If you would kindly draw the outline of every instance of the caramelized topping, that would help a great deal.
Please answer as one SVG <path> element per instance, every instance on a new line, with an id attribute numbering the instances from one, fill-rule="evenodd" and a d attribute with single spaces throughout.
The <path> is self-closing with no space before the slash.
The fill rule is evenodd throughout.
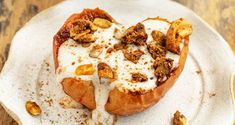
<path id="1" fill-rule="evenodd" d="M 141 45 L 141 46 L 145 45 L 145 43 L 147 39 L 147 37 L 148 37 L 146 32 L 145 31 L 144 25 L 140 23 L 139 23 L 135 26 L 131 26 L 133 27 L 128 28 L 124 34 L 124 35 L 121 39 L 122 43 L 128 44 L 132 44 L 133 43 L 137 45 Z"/>
<path id="2" fill-rule="evenodd" d="M 156 44 L 158 43 L 154 41 L 150 43 L 147 45 L 148 50 L 151 55 L 153 59 L 164 57 L 165 57 L 166 53 L 166 51 L 165 47 L 160 46 L 162 45 Z"/>
<path id="3" fill-rule="evenodd" d="M 109 21 L 105 19 L 101 18 L 95 18 L 93 22 L 96 26 L 103 28 L 108 28 L 112 26 L 112 23 Z"/>
<path id="4" fill-rule="evenodd" d="M 164 58 L 157 58 L 154 63 L 153 66 L 155 68 L 155 72 L 154 73 L 157 78 L 157 82 L 161 82 L 164 81 L 164 78 L 168 78 L 170 74 L 171 70 L 173 66 L 173 61 L 172 59 Z"/>
<path id="5" fill-rule="evenodd" d="M 98 64 L 98 76 L 101 77 L 113 79 L 114 77 L 114 73 L 111 68 L 110 66 L 105 63 L 102 62 Z"/>
<path id="6" fill-rule="evenodd" d="M 92 64 L 83 64 L 85 65 L 81 65 L 76 68 L 75 73 L 77 75 L 92 75 L 95 71 L 95 70 Z"/>
<path id="7" fill-rule="evenodd" d="M 148 80 L 147 76 L 145 74 L 137 73 L 132 73 L 132 81 L 135 82 L 143 82 Z"/>
<path id="8" fill-rule="evenodd" d="M 101 45 L 94 45 L 89 54 L 89 56 L 93 58 L 97 58 L 102 52 L 103 48 Z"/>
<path id="9" fill-rule="evenodd" d="M 177 110 L 174 114 L 173 123 L 172 121 L 173 125 L 186 125 L 187 119 L 185 116 L 178 111 Z"/>
<path id="10" fill-rule="evenodd" d="M 140 59 L 140 57 L 145 53 L 139 49 L 134 51 L 126 49 L 123 49 L 123 53 L 125 58 L 130 61 L 131 61 L 136 64 L 137 62 L 138 64 L 138 60 Z"/>
<path id="11" fill-rule="evenodd" d="M 40 115 L 42 111 L 41 110 L 41 109 L 36 102 L 28 101 L 27 101 L 25 105 L 27 111 L 30 115 L 35 116 Z"/>
<path id="12" fill-rule="evenodd" d="M 165 36 L 161 31 L 153 30 L 151 34 L 152 36 L 154 41 L 158 44 L 162 46 L 165 46 Z"/>
<path id="13" fill-rule="evenodd" d="M 95 41 L 95 40 L 92 35 L 93 34 L 93 30 L 94 31 L 98 28 L 94 28 L 96 27 L 88 20 L 81 19 L 79 20 L 75 21 L 77 22 L 73 22 L 72 28 L 70 30 L 70 37 L 74 39 L 74 40 L 79 42 L 80 43 L 90 43 Z"/>
<path id="14" fill-rule="evenodd" d="M 192 24 L 186 20 L 181 18 L 172 22 L 170 27 L 167 32 L 166 39 L 166 46 L 167 50 L 168 50 L 174 53 L 179 54 L 180 54 L 180 44 L 185 37 L 187 37 L 192 34 Z"/>

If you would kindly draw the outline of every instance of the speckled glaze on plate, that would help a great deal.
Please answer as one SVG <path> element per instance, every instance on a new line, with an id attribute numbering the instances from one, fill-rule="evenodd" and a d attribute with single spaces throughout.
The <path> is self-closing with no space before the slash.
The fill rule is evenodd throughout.
<path id="1" fill-rule="evenodd" d="M 233 121 L 234 117 L 233 103 L 230 91 L 230 77 L 233 70 L 235 70 L 235 61 L 233 53 L 222 37 L 191 11 L 180 5 L 172 1 L 162 0 L 157 1 L 153 0 L 146 2 L 144 0 L 128 1 L 121 0 L 121 1 L 110 0 L 96 1 L 88 0 L 84 1 L 80 0 L 70 0 L 59 4 L 42 12 L 33 18 L 17 33 L 13 39 L 9 57 L 0 75 L 0 101 L 4 107 L 20 124 L 27 125 L 58 124 L 70 124 L 70 125 L 82 123 L 89 116 L 89 112 L 85 108 L 75 109 L 74 108 L 66 109 L 62 108 L 59 103 L 61 98 L 66 96 L 61 89 L 61 86 L 55 81 L 52 55 L 52 40 L 53 36 L 58 30 L 69 16 L 74 13 L 80 12 L 85 8 L 94 8 L 98 7 L 105 10 L 109 13 L 119 22 L 127 26 L 134 24 L 148 17 L 154 17 L 158 16 L 174 20 L 180 17 L 188 19 L 193 23 L 194 31 L 190 39 L 190 49 L 188 58 L 183 72 L 176 83 L 160 102 L 147 110 L 129 117 L 119 117 L 116 125 L 142 125 L 146 124 L 151 125 L 159 124 L 170 125 L 172 116 L 176 110 L 181 111 L 188 119 L 190 125 L 222 125 L 231 125 Z M 43 112 L 41 116 L 37 117 L 31 117 L 25 110 L 24 105 L 27 100 L 35 100 L 42 108 Z"/>

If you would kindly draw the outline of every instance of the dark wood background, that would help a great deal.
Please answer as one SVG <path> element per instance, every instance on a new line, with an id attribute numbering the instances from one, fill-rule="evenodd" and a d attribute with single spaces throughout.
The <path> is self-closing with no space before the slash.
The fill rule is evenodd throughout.
<path id="1" fill-rule="evenodd" d="M 63 0 L 0 0 L 0 71 L 4 63 L 7 58 L 8 52 L 10 45 L 10 43 L 14 35 L 30 18 L 38 13 L 43 10 L 58 3 Z M 221 34 L 227 41 L 231 47 L 234 53 L 235 51 L 235 0 L 174 0 L 186 6 L 196 12 L 200 16 Z M 0 105 L 0 125 L 18 125 L 6 112 Z"/>

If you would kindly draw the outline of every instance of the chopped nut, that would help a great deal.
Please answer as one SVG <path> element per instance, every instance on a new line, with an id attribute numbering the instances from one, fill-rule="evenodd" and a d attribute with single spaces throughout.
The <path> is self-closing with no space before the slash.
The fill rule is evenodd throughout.
<path id="1" fill-rule="evenodd" d="M 40 107 L 38 106 L 36 102 L 28 101 L 27 101 L 25 105 L 27 111 L 30 115 L 35 116 L 42 114 L 40 113 L 42 112 Z"/>
<path id="2" fill-rule="evenodd" d="M 95 40 L 92 35 L 94 30 L 96 30 L 93 24 L 89 20 L 79 19 L 81 20 L 77 20 L 77 21 L 72 23 L 72 27 L 69 32 L 70 32 L 70 37 L 74 39 L 74 40 L 79 42 L 81 43 L 85 42 L 86 43 L 94 42 Z"/>
<path id="3" fill-rule="evenodd" d="M 114 44 L 114 48 L 116 51 L 124 49 L 127 49 L 127 46 L 126 45 L 121 43 L 116 43 L 118 44 Z"/>
<path id="4" fill-rule="evenodd" d="M 80 109 L 84 106 L 74 100 L 69 96 L 64 96 L 66 97 L 61 98 L 59 101 L 60 106 L 65 109 L 70 109 L 68 108 L 76 109 Z"/>
<path id="5" fill-rule="evenodd" d="M 131 61 L 136 64 L 137 62 L 138 64 L 138 61 L 143 54 L 145 53 L 139 49 L 134 51 L 128 50 L 129 49 L 124 49 L 123 52 L 124 56 L 127 60 Z"/>
<path id="6" fill-rule="evenodd" d="M 170 27 L 167 32 L 166 39 L 166 46 L 167 50 L 168 50 L 174 53 L 179 54 L 180 54 L 180 44 L 184 38 L 192 34 L 192 24 L 186 20 L 182 18 L 178 19 L 172 22 Z"/>
<path id="7" fill-rule="evenodd" d="M 173 122 L 172 121 L 173 125 L 186 125 L 187 121 L 187 118 L 182 114 L 178 111 L 177 111 L 174 113 Z"/>
<path id="8" fill-rule="evenodd" d="M 144 25 L 140 23 L 139 23 L 135 26 L 131 26 L 133 27 L 128 28 L 124 34 L 124 35 L 121 40 L 121 41 L 126 44 L 131 44 L 133 43 L 137 45 L 141 45 L 141 46 L 145 45 L 145 43 L 147 39 L 147 37 L 148 37 L 146 32 L 145 31 Z"/>
<path id="9" fill-rule="evenodd" d="M 165 42 L 164 44 L 165 40 L 165 36 L 161 31 L 153 30 L 151 34 L 153 38 L 154 41 L 158 44 L 162 46 L 164 46 Z"/>
<path id="10" fill-rule="evenodd" d="M 157 78 L 157 82 L 161 82 L 164 81 L 164 77 L 169 77 L 171 70 L 173 66 L 173 60 L 168 58 L 157 58 L 154 63 L 153 66 L 155 68 L 155 72 L 154 73 Z"/>
<path id="11" fill-rule="evenodd" d="M 103 63 L 99 63 L 98 66 L 98 75 L 99 77 L 110 78 L 110 79 L 114 78 L 114 74 L 110 66 L 105 63 L 101 62 Z"/>
<path id="12" fill-rule="evenodd" d="M 85 65 L 81 65 L 76 68 L 75 73 L 77 75 L 92 75 L 95 71 L 95 69 L 94 69 L 92 64 L 83 64 Z"/>
<path id="13" fill-rule="evenodd" d="M 123 35 L 121 31 L 119 29 L 115 28 L 114 31 L 114 38 L 118 39 L 119 41 L 123 36 Z"/>
<path id="14" fill-rule="evenodd" d="M 100 45 L 97 45 L 93 46 L 93 47 L 89 54 L 90 57 L 96 58 L 102 53 L 103 47 Z"/>
<path id="15" fill-rule="evenodd" d="M 112 23 L 109 21 L 105 19 L 101 18 L 95 18 L 93 22 L 96 26 L 103 28 L 108 28 L 112 26 Z"/>
<path id="16" fill-rule="evenodd" d="M 81 46 L 84 47 L 88 47 L 92 44 L 90 43 L 81 43 Z"/>
<path id="17" fill-rule="evenodd" d="M 166 53 L 166 51 L 165 47 L 163 47 L 159 45 L 155 42 L 152 42 L 147 45 L 148 50 L 152 57 L 154 59 L 162 57 L 165 57 Z"/>
<path id="18" fill-rule="evenodd" d="M 91 43 L 95 41 L 94 36 L 93 38 L 92 34 L 86 34 L 88 33 L 85 34 L 81 33 L 82 35 L 79 34 L 73 38 L 75 40 L 82 43 Z"/>
<path id="19" fill-rule="evenodd" d="M 147 76 L 145 74 L 137 73 L 132 73 L 132 81 L 135 82 L 143 82 L 148 80 Z"/>
<path id="20" fill-rule="evenodd" d="M 112 48 L 108 48 L 106 52 L 109 53 L 113 52 L 114 50 L 114 48 L 110 47 Z"/>

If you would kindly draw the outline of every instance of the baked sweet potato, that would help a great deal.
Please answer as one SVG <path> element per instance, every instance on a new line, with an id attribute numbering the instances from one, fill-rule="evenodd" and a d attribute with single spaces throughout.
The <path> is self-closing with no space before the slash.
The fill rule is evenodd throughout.
<path id="1" fill-rule="evenodd" d="M 188 52 L 189 37 L 188 37 L 191 33 L 186 34 L 184 38 L 182 51 L 178 53 L 180 57 L 178 64 L 179 64 L 177 68 L 172 71 L 167 79 L 159 85 L 152 90 L 143 93 L 141 92 L 136 92 L 126 91 L 124 92 L 115 87 L 114 89 L 110 91 L 109 96 L 107 102 L 105 105 L 105 110 L 111 114 L 126 116 L 142 111 L 157 103 L 166 93 L 174 84 L 177 79 L 181 73 L 184 67 Z M 61 44 L 66 41 L 69 37 L 69 29 L 73 26 L 71 26 L 73 22 L 79 19 L 94 20 L 94 18 L 103 18 L 113 23 L 117 22 L 109 15 L 105 11 L 98 9 L 90 10 L 92 9 L 86 9 L 79 14 L 75 14 L 68 18 L 68 19 L 59 31 L 54 37 L 53 48 L 53 54 L 54 56 L 55 68 L 59 67 L 58 66 L 58 51 Z M 74 78 L 65 78 L 61 83 L 66 94 L 67 94 L 75 100 L 86 106 L 87 108 L 92 109 L 96 108 L 95 96 L 94 89 L 95 89 L 91 82 L 78 80 Z M 150 19 L 160 20 L 168 22 L 169 21 L 157 18 L 152 18 Z M 176 34 L 173 35 L 177 36 L 178 35 L 176 30 Z M 167 34 L 173 34 L 171 32 Z M 172 43 L 175 41 L 171 41 L 171 45 Z"/>

